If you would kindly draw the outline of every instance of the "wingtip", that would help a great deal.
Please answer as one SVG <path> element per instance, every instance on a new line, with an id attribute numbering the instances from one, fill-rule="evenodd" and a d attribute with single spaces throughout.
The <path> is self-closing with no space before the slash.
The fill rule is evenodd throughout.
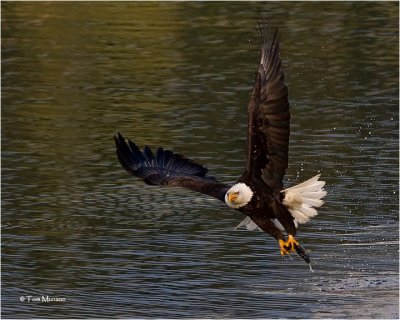
<path id="1" fill-rule="evenodd" d="M 118 146 L 119 142 L 119 136 L 118 135 L 114 135 L 113 138 L 116 145 Z"/>
<path id="2" fill-rule="evenodd" d="M 120 131 L 119 133 L 118 131 L 116 135 L 115 133 L 113 137 L 115 141 L 117 141 L 122 138 L 123 138 L 121 134 L 120 135 Z"/>
<path id="3" fill-rule="evenodd" d="M 271 18 L 270 15 L 265 16 L 261 14 L 260 19 L 257 24 L 259 28 L 256 28 L 257 32 L 261 39 L 265 41 L 271 37 L 271 38 L 276 39 L 278 34 L 278 27 L 274 26 L 273 22 L 271 22 Z"/>

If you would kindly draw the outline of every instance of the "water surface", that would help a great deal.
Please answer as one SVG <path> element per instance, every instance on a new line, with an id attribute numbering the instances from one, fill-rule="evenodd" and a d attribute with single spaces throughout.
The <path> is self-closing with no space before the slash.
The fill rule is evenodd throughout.
<path id="1" fill-rule="evenodd" d="M 218 3 L 188 2 L 182 3 L 90 2 L 2 2 L 2 316 L 6 318 L 92 318 L 96 317 L 173 318 L 398 318 L 398 6 L 397 2 L 367 3 L 346 2 L 322 3 Z M 326 182 L 327 202 L 315 219 L 300 228 L 297 236 L 312 256 L 314 273 L 298 256 L 282 260 L 275 240 L 263 233 L 232 230 L 244 217 L 215 200 L 185 190 L 150 187 L 125 174 L 116 159 L 112 136 L 119 131 L 140 145 L 163 146 L 185 155 L 207 166 L 211 174 L 226 182 L 234 182 L 243 171 L 247 117 L 246 110 L 258 60 L 258 43 L 254 28 L 261 13 L 269 15 L 280 29 L 281 51 L 292 109 L 290 163 L 285 186 L 305 180 L 319 172 Z M 65 302 L 27 302 L 27 296 L 65 297 Z"/>

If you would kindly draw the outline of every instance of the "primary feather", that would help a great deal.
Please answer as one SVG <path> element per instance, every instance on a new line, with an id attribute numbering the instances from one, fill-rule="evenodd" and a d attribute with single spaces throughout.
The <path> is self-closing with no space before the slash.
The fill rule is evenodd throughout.
<path id="1" fill-rule="evenodd" d="M 208 169 L 183 156 L 164 149 L 159 147 L 155 156 L 150 148 L 146 146 L 142 154 L 138 147 L 130 139 L 127 143 L 122 135 L 119 133 L 114 137 L 118 159 L 124 169 L 132 175 L 143 179 L 144 182 L 150 185 L 161 185 L 177 187 L 181 187 L 209 195 L 218 199 L 224 201 L 226 191 L 230 188 L 226 185 L 219 182 L 213 177 L 207 175 Z"/>
<path id="2" fill-rule="evenodd" d="M 288 96 L 288 89 L 284 79 L 284 75 L 282 70 L 277 30 L 261 24 L 259 32 L 262 42 L 259 67 L 257 71 L 255 85 L 253 91 L 251 100 L 248 106 L 248 117 L 247 158 L 246 172 L 251 172 L 254 177 L 261 177 L 269 188 L 280 191 L 283 185 L 282 180 L 288 166 L 288 155 L 290 128 L 290 116 Z"/>
<path id="3" fill-rule="evenodd" d="M 171 180 L 178 177 L 198 177 L 207 180 L 215 181 L 215 177 L 207 176 L 208 169 L 183 156 L 164 149 L 160 147 L 157 151 L 155 156 L 147 145 L 142 153 L 133 141 L 129 140 L 129 146 L 126 142 L 123 136 L 119 133 L 114 138 L 117 150 L 118 158 L 123 168 L 132 175 L 142 178 L 147 184 L 154 185 L 162 184 L 166 180 Z"/>

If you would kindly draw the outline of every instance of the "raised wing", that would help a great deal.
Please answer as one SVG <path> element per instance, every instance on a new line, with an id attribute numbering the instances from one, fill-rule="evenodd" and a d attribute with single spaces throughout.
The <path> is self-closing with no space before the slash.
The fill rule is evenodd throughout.
<path id="1" fill-rule="evenodd" d="M 284 81 L 284 75 L 282 71 L 279 47 L 276 30 L 262 24 L 260 26 L 259 31 L 262 42 L 260 62 L 257 72 L 256 78 L 251 100 L 248 106 L 248 122 L 247 155 L 246 173 L 256 178 L 261 177 L 266 184 L 277 192 L 282 189 L 283 184 L 282 180 L 285 174 L 288 164 L 288 153 L 290 129 L 290 117 L 288 95 L 288 89 Z"/>
<path id="2" fill-rule="evenodd" d="M 219 182 L 212 177 L 207 175 L 208 169 L 182 156 L 171 151 L 159 147 L 155 155 L 147 145 L 142 153 L 136 145 L 136 144 L 129 140 L 127 144 L 123 136 L 119 133 L 114 138 L 116 147 L 116 151 L 119 161 L 124 169 L 132 175 L 143 179 L 144 182 L 150 185 L 155 185 L 181 187 L 202 193 L 216 198 L 224 202 L 226 192 L 229 188 L 229 186 Z"/>

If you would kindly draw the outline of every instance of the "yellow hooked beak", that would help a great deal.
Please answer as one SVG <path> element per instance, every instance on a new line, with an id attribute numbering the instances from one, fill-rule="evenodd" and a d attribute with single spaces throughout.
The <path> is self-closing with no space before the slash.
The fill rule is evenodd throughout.
<path id="1" fill-rule="evenodd" d="M 233 192 L 228 194 L 228 198 L 229 202 L 235 202 L 237 200 L 239 193 L 240 192 Z"/>

